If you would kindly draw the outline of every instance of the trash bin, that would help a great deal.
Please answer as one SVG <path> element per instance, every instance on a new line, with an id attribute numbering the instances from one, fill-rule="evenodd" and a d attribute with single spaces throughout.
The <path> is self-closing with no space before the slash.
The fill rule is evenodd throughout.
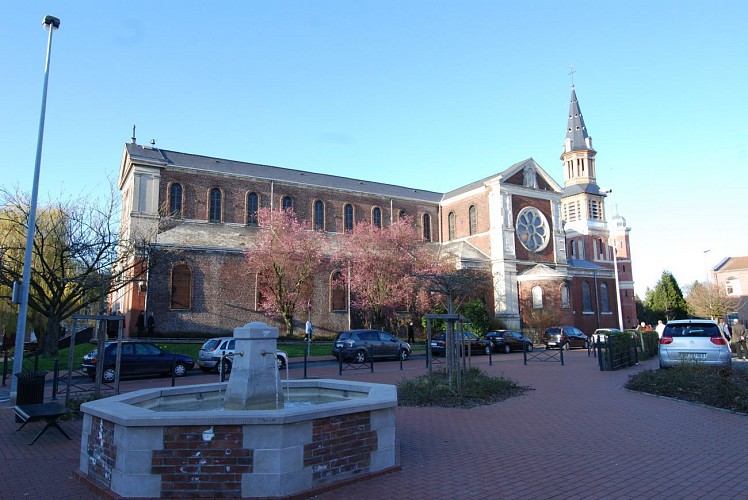
<path id="1" fill-rule="evenodd" d="M 16 399 L 16 405 L 43 403 L 45 386 L 45 378 L 48 371 L 28 371 L 14 374 L 18 380 Z"/>

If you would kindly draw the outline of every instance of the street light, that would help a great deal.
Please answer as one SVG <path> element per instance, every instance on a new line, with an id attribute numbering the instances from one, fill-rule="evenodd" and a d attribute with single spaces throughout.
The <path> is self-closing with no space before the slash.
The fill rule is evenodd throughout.
<path id="1" fill-rule="evenodd" d="M 42 101 L 39 125 L 33 184 L 29 210 L 29 218 L 22 279 L 20 303 L 17 321 L 13 368 L 13 374 L 22 372 L 23 352 L 28 306 L 28 299 L 32 262 L 32 251 L 34 238 L 37 202 L 42 148 L 50 61 L 52 38 L 52 34 L 60 25 L 60 19 L 47 15 L 43 21 L 43 26 L 49 31 L 45 67 Z M 11 377 L 11 399 L 15 401 L 17 389 L 17 382 L 16 377 Z"/>
<path id="2" fill-rule="evenodd" d="M 712 251 L 710 250 L 712 249 L 708 249 L 703 251 L 704 255 L 704 259 L 706 274 L 706 281 L 707 285 L 710 282 L 709 269 L 707 262 L 707 254 Z"/>
<path id="3" fill-rule="evenodd" d="M 614 271 L 616 295 L 616 299 L 618 315 L 619 330 L 623 331 L 623 325 L 621 305 L 620 286 L 617 259 L 617 242 L 612 230 L 609 228 L 609 241 L 612 236 L 613 238 L 613 255 Z M 601 189 L 600 192 L 606 195 L 612 194 L 612 189 Z M 606 214 L 606 220 L 607 218 L 607 212 Z"/>

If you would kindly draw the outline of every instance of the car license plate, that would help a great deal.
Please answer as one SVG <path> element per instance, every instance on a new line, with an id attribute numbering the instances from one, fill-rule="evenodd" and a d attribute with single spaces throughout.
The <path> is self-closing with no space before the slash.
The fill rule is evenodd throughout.
<path id="1" fill-rule="evenodd" d="M 706 358 L 706 353 L 680 353 L 681 359 L 688 360 L 702 360 Z"/>

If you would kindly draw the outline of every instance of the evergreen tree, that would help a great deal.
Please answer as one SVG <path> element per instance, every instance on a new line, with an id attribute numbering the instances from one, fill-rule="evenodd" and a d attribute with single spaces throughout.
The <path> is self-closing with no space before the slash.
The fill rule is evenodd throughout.
<path id="1" fill-rule="evenodd" d="M 668 321 L 674 319 L 682 319 L 687 317 L 687 312 L 688 308 L 682 292 L 675 278 L 669 271 L 665 270 L 653 291 L 645 300 L 645 306 L 651 310 L 661 319 Z"/>

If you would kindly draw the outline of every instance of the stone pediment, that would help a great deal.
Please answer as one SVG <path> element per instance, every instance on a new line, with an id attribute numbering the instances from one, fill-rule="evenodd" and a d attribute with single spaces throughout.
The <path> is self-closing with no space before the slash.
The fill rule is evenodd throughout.
<path id="1" fill-rule="evenodd" d="M 537 280 L 565 280 L 568 276 L 564 273 L 556 270 L 543 264 L 537 264 L 519 274 L 518 275 L 518 281 Z"/>

